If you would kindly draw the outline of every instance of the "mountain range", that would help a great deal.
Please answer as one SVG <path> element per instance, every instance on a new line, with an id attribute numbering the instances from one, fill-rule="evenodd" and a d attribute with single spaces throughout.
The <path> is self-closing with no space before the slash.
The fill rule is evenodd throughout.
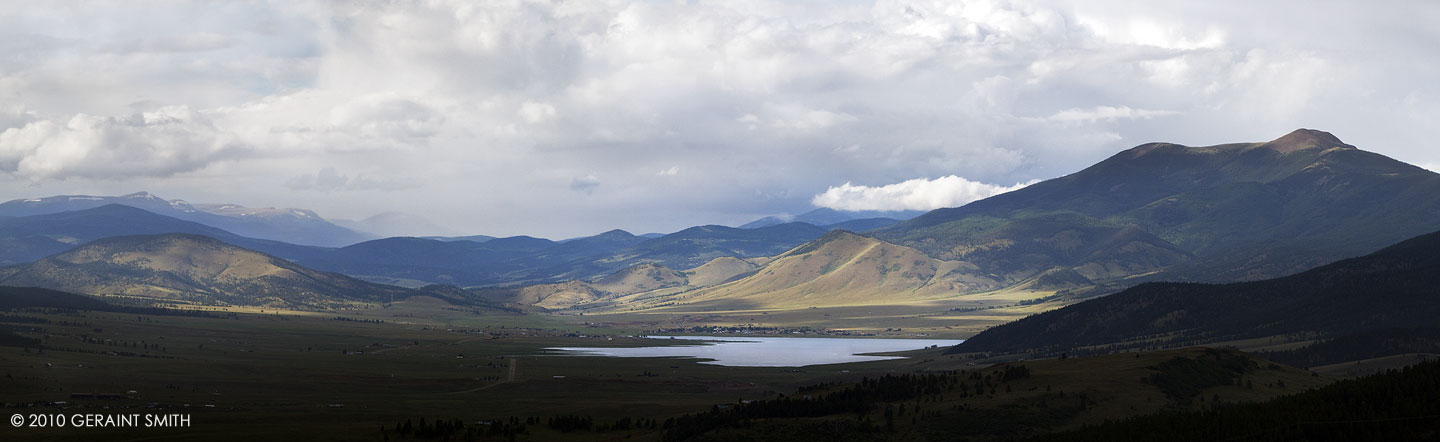
<path id="1" fill-rule="evenodd" d="M 967 295 L 1005 290 L 1035 293 L 1027 301 L 1045 298 L 1052 309 L 1085 297 L 1117 291 L 1147 281 L 1167 280 L 1216 282 L 1252 280 L 1294 273 L 1346 257 L 1368 253 L 1408 237 L 1440 229 L 1440 175 L 1345 144 L 1326 132 L 1302 129 L 1272 141 L 1197 147 L 1157 142 L 1138 146 L 1076 173 L 955 208 L 941 209 L 863 234 L 830 234 L 781 254 L 754 273 L 722 285 L 663 296 L 644 297 L 646 305 L 686 311 L 903 304 L 965 300 Z"/>
<path id="2" fill-rule="evenodd" d="M 399 237 L 370 241 L 336 249 L 280 255 L 315 268 L 360 276 L 370 279 L 418 286 L 432 283 L 462 286 L 511 285 L 523 283 L 550 283 L 564 280 L 598 278 L 638 264 L 656 264 L 678 269 L 695 267 L 719 257 L 751 258 L 776 254 L 825 234 L 824 228 L 801 223 L 790 223 L 754 229 L 741 229 L 718 226 L 699 226 L 655 238 L 640 237 L 621 230 L 614 230 L 593 236 L 560 242 L 525 236 L 489 239 L 482 242 Z"/>
<path id="3" fill-rule="evenodd" d="M 1122 152 L 1081 171 L 955 208 L 939 209 L 871 233 L 876 238 L 918 249 L 938 259 L 972 261 L 987 271 L 1016 282 L 1056 266 L 1070 268 L 1098 282 L 1152 273 L 1147 280 L 1233 281 L 1259 279 L 1289 274 L 1339 259 L 1371 252 L 1404 239 L 1440 229 L 1440 174 L 1350 146 L 1327 132 L 1301 129 L 1269 142 L 1192 147 L 1168 143 L 1148 143 Z"/>
<path id="4" fill-rule="evenodd" d="M 157 214 L 198 223 L 248 237 L 278 241 L 301 245 L 328 246 L 342 246 L 374 238 L 373 235 L 358 232 L 333 224 L 311 211 L 303 209 L 252 208 L 231 204 L 191 204 L 182 200 L 166 200 L 146 192 L 139 192 L 121 196 L 62 195 L 42 198 L 20 199 L 0 203 L 0 217 L 20 217 L 78 211 L 115 204 L 139 208 Z"/>
<path id="5" fill-rule="evenodd" d="M 744 229 L 751 229 L 793 222 L 798 222 L 822 226 L 832 226 L 841 229 L 859 232 L 889 225 L 921 215 L 922 211 L 843 211 L 827 208 L 819 208 L 801 214 L 792 216 L 784 215 L 769 216 L 746 223 L 737 227 Z"/>
<path id="6" fill-rule="evenodd" d="M 85 243 L 114 236 L 183 233 L 207 236 L 237 246 L 280 257 L 319 270 L 344 273 L 371 280 L 414 287 L 436 284 L 466 286 L 550 282 L 601 277 L 634 265 L 651 263 L 682 269 L 696 267 L 718 257 L 750 258 L 775 254 L 820 236 L 827 229 L 802 223 L 790 223 L 754 229 L 742 229 L 719 226 L 701 226 L 654 238 L 637 236 L 621 230 L 560 242 L 525 236 L 502 238 L 483 237 L 431 239 L 400 237 L 372 240 L 337 248 L 300 245 L 244 236 L 197 222 L 161 215 L 129 205 L 111 204 L 73 211 L 0 218 L 0 260 L 0 264 L 22 264 L 67 251 Z"/>
<path id="7" fill-rule="evenodd" d="M 201 235 L 324 272 L 336 272 L 371 281 L 417 288 L 437 284 L 465 287 L 540 287 L 525 295 L 496 295 L 564 308 L 608 306 L 627 309 L 685 305 L 744 308 L 791 308 L 846 305 L 882 305 L 963 300 L 966 295 L 1004 290 L 1031 292 L 1057 306 L 1149 281 L 1166 280 L 1216 282 L 1254 280 L 1294 273 L 1346 257 L 1368 253 L 1408 237 L 1440 229 L 1440 175 L 1351 146 L 1325 132 L 1301 129 L 1271 141 L 1196 147 L 1154 142 L 1126 150 L 1078 172 L 955 208 L 939 209 L 904 221 L 820 209 L 794 218 L 833 224 L 755 222 L 744 228 L 699 226 L 652 238 L 615 230 L 593 236 L 560 241 L 529 237 L 394 237 L 329 247 L 278 241 L 216 227 L 222 220 L 251 219 L 244 208 L 191 205 L 142 193 L 113 198 L 67 196 L 14 201 L 0 205 L 0 260 L 15 265 L 70 251 L 81 244 L 113 236 L 176 233 Z M 640 270 L 667 283 L 614 285 L 605 279 Z M 287 215 L 339 228 L 301 210 Z M 726 271 L 695 271 L 717 262 L 730 263 Z"/>
<path id="8" fill-rule="evenodd" d="M 185 233 L 206 236 L 247 248 L 277 252 L 317 249 L 312 247 L 294 245 L 287 243 L 243 237 L 215 227 L 161 215 L 128 205 L 111 204 L 97 207 L 72 211 L 26 216 L 0 218 L 0 243 L 8 246 L 0 249 L 0 263 L 7 264 L 27 263 L 69 250 L 82 244 L 108 237 L 170 233 Z"/>

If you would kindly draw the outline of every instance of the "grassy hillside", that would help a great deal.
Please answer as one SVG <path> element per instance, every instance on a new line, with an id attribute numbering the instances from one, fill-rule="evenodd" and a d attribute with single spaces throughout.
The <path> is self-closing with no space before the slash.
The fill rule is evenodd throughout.
<path id="1" fill-rule="evenodd" d="M 803 223 L 787 223 L 750 229 L 743 229 L 712 225 L 694 227 L 644 242 L 617 252 L 603 261 L 636 263 L 649 262 L 660 263 L 671 268 L 693 268 L 720 257 L 736 257 L 743 258 L 776 255 L 796 246 L 819 237 L 827 231 L 823 228 Z"/>
<path id="2" fill-rule="evenodd" d="M 312 270 L 282 259 L 234 246 L 208 237 L 185 234 L 165 234 L 107 238 L 89 243 L 70 251 L 24 266 L 0 281 L 4 285 L 41 287 L 72 292 L 107 295 L 136 296 L 205 305 L 281 306 L 315 308 L 339 307 L 358 301 L 379 301 L 408 296 L 411 292 L 402 289 L 363 282 L 341 275 Z"/>
<path id="3" fill-rule="evenodd" d="M 710 261 L 705 264 L 683 272 L 690 285 L 702 287 L 717 285 L 753 272 L 760 267 L 754 262 L 739 258 L 731 257 L 721 257 Z"/>
<path id="4" fill-rule="evenodd" d="M 817 240 L 782 254 L 752 275 L 726 284 L 685 294 L 689 303 L 741 307 L 788 308 L 803 308 L 815 306 L 898 304 L 999 288 L 1003 283 L 980 273 L 970 263 L 959 261 L 939 261 L 912 249 L 842 231 L 834 231 Z"/>
<path id="5" fill-rule="evenodd" d="M 611 274 L 587 281 L 580 280 L 497 289 L 480 289 L 475 291 L 482 299 L 524 305 L 531 305 L 545 309 L 558 310 L 579 307 L 590 309 L 601 307 L 600 300 L 606 306 L 616 303 L 622 296 L 660 292 L 672 293 L 710 286 L 734 279 L 739 276 L 753 271 L 758 265 L 742 259 L 731 257 L 722 257 L 692 269 L 681 271 L 673 270 L 659 264 L 638 264 Z"/>

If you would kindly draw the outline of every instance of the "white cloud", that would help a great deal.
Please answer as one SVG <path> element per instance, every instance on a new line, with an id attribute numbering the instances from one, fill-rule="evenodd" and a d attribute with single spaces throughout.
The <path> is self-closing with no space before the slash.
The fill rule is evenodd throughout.
<path id="1" fill-rule="evenodd" d="M 149 52 L 153 53 L 186 52 L 202 52 L 223 49 L 231 46 L 236 42 L 229 36 L 206 32 L 196 32 L 188 34 L 136 39 L 119 42 L 106 46 L 103 50 L 119 53 Z"/>
<path id="2" fill-rule="evenodd" d="M 898 183 L 875 187 L 854 185 L 848 182 L 840 186 L 832 186 L 824 192 L 813 197 L 811 201 L 814 206 L 846 211 L 878 210 L 882 211 L 919 210 L 925 211 L 948 207 L 958 207 L 980 199 L 1019 189 L 1035 182 L 1021 183 L 1009 187 L 972 181 L 951 175 L 934 179 L 913 179 Z"/>
<path id="3" fill-rule="evenodd" d="M 385 94 L 377 96 L 364 96 L 333 108 L 329 114 L 330 129 L 356 136 L 361 139 L 376 140 L 387 140 L 405 142 L 420 142 L 437 134 L 445 121 L 444 117 L 425 104 L 417 100 Z"/>
<path id="4" fill-rule="evenodd" d="M 323 192 L 344 191 L 360 191 L 371 190 L 394 191 L 418 187 L 419 183 L 414 177 L 391 178 L 375 178 L 361 174 L 353 176 L 339 172 L 335 167 L 325 167 L 313 174 L 306 174 L 294 177 L 286 182 L 287 187 L 296 190 L 314 190 Z"/>
<path id="5" fill-rule="evenodd" d="M 544 103 L 539 103 L 527 101 L 521 105 L 518 114 L 527 122 L 533 124 L 542 122 L 554 118 L 556 114 L 554 106 Z"/>
<path id="6" fill-rule="evenodd" d="M 1150 119 L 1156 117 L 1178 115 L 1176 111 L 1133 109 L 1127 106 L 1097 106 L 1089 109 L 1073 108 L 1064 110 L 1051 115 L 1045 120 L 1063 123 L 1080 123 L 1113 122 L 1119 120 Z"/>
<path id="7" fill-rule="evenodd" d="M 118 117 L 107 117 L 78 114 L 63 123 L 47 120 L 36 121 L 0 132 L 0 170 L 30 180 L 80 178 L 110 179 L 143 176 L 166 176 L 197 170 L 214 162 L 241 157 L 251 150 L 248 146 L 216 128 L 206 116 L 182 106 Z"/>
<path id="8" fill-rule="evenodd" d="M 668 168 L 660 170 L 655 174 L 658 176 L 675 176 L 679 174 L 679 166 L 672 166 Z"/>

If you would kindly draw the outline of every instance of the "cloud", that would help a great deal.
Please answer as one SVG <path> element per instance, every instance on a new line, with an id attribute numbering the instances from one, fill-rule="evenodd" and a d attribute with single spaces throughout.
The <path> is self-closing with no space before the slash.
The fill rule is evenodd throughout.
<path id="1" fill-rule="evenodd" d="M 898 183 L 875 187 L 854 185 L 848 182 L 840 186 L 832 186 L 824 192 L 813 197 L 811 201 L 814 206 L 845 211 L 877 210 L 882 211 L 917 210 L 925 211 L 948 207 L 957 207 L 981 199 L 1022 188 L 1035 182 L 1021 183 L 1008 187 L 972 181 L 953 175 L 932 179 L 913 179 Z"/>
<path id="2" fill-rule="evenodd" d="M 198 32 L 189 34 L 138 39 L 115 43 L 104 48 L 104 50 L 117 53 L 158 52 L 199 52 L 210 51 L 227 48 L 234 44 L 234 39 L 229 36 L 205 32 Z"/>
<path id="3" fill-rule="evenodd" d="M 581 176 L 572 178 L 570 185 L 570 190 L 588 195 L 592 194 L 596 188 L 600 186 L 601 182 L 595 175 L 591 174 L 592 175 Z"/>
<path id="4" fill-rule="evenodd" d="M 1177 115 L 1181 112 L 1160 110 L 1134 109 L 1127 106 L 1098 106 L 1087 109 L 1073 108 L 1064 110 L 1051 115 L 1045 120 L 1063 123 L 1080 123 L 1113 122 L 1119 120 L 1149 119 L 1156 117 Z"/>
<path id="5" fill-rule="evenodd" d="M 334 167 L 325 167 L 313 174 L 307 174 L 294 177 L 286 182 L 286 186 L 295 190 L 312 190 L 324 192 L 345 191 L 361 191 L 370 190 L 393 191 L 408 189 L 418 187 L 420 183 L 414 178 L 381 179 L 360 175 L 352 176 L 341 173 Z"/>
<path id="6" fill-rule="evenodd" d="M 555 117 L 556 111 L 552 105 L 527 101 L 519 107 L 518 115 L 527 122 L 533 124 L 540 123 Z"/>
<path id="7" fill-rule="evenodd" d="M 671 177 L 675 176 L 679 174 L 679 166 L 672 166 L 668 168 L 660 170 L 655 174 L 658 176 L 664 176 Z"/>
<path id="8" fill-rule="evenodd" d="M 893 183 L 913 177 L 961 177 L 981 183 L 1012 183 L 1061 176 L 1134 145 L 1158 140 L 1195 145 L 1267 140 L 1304 126 L 1324 129 L 1359 147 L 1418 162 L 1440 163 L 1428 129 L 1440 115 L 1440 52 L 1427 42 L 1440 40 L 1440 4 L 1418 3 L 1402 8 L 1363 8 L 1339 1 L 1139 3 L 1110 0 L 1031 0 L 799 2 L 781 0 L 660 2 L 621 0 L 574 2 L 344 2 L 298 0 L 281 2 L 125 3 L 18 2 L 0 19 L 0 134 L 9 131 L 0 150 L 0 191 L 11 198 L 108 188 L 116 181 L 192 199 L 303 207 L 357 217 L 388 210 L 410 210 L 477 233 L 573 236 L 605 227 L 662 232 L 698 224 L 745 222 L 758 213 L 798 213 L 834 183 Z M 131 123 L 135 114 L 164 114 L 169 107 L 189 110 L 180 124 Z M 507 217 L 489 216 L 486 207 L 507 207 Z M 458 193 L 467 193 L 470 205 L 452 204 Z"/>
<path id="9" fill-rule="evenodd" d="M 230 134 L 218 130 L 207 117 L 186 107 L 180 106 L 116 117 L 107 117 L 78 114 L 63 123 L 49 120 L 36 121 L 0 132 L 0 170 L 31 180 L 81 178 L 113 179 L 131 177 L 161 177 L 197 170 L 215 162 L 242 157 L 252 149 Z"/>
<path id="10" fill-rule="evenodd" d="M 418 100 L 387 94 L 361 97 L 332 109 L 329 116 L 332 131 L 353 135 L 360 139 L 383 140 L 402 142 L 420 142 L 437 134 L 445 121 L 445 117 Z"/>

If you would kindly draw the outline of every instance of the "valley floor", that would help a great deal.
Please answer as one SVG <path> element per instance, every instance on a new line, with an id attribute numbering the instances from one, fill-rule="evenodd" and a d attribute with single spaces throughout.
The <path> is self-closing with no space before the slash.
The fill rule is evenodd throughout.
<path id="1" fill-rule="evenodd" d="M 421 419 L 435 432 L 437 420 L 480 429 L 480 440 L 645 440 L 662 440 L 666 420 L 733 407 L 745 402 L 841 392 L 865 378 L 922 374 L 942 377 L 949 389 L 865 403 L 869 412 L 817 416 L 799 420 L 751 418 L 741 427 L 719 427 L 697 434 L 697 439 L 778 436 L 818 425 L 841 426 L 867 422 L 866 436 L 881 439 L 926 439 L 938 431 L 994 413 L 1012 416 L 1011 427 L 970 429 L 981 439 L 1004 438 L 1169 409 L 1200 409 L 1238 401 L 1260 400 L 1328 383 L 1333 379 L 1286 367 L 1258 364 L 1241 385 L 1202 385 L 1189 397 L 1176 397 L 1147 380 L 1158 365 L 1176 358 L 1201 358 L 1201 349 L 1013 363 L 1026 368 L 1027 376 L 1000 378 L 1008 367 L 965 356 L 941 355 L 942 349 L 908 352 L 902 360 L 789 368 L 720 367 L 689 360 L 556 356 L 544 347 L 655 345 L 625 336 L 653 326 L 652 317 L 624 314 L 563 317 L 469 312 L 405 305 L 342 313 L 258 312 L 215 312 L 209 317 L 164 316 L 98 312 L 31 311 L 7 313 L 0 322 L 26 336 L 43 337 L 44 349 L 0 346 L 0 412 L 6 415 L 179 414 L 191 416 L 188 428 L 75 428 L 71 426 L 0 428 L 4 440 L 252 440 L 256 438 L 350 440 L 423 440 Z M 806 312 L 759 313 L 788 328 Z M 966 331 L 931 327 L 917 333 L 966 337 Z M 871 330 L 880 335 L 909 335 L 909 330 Z M 570 427 L 566 419 L 587 422 L 582 430 Z"/>

